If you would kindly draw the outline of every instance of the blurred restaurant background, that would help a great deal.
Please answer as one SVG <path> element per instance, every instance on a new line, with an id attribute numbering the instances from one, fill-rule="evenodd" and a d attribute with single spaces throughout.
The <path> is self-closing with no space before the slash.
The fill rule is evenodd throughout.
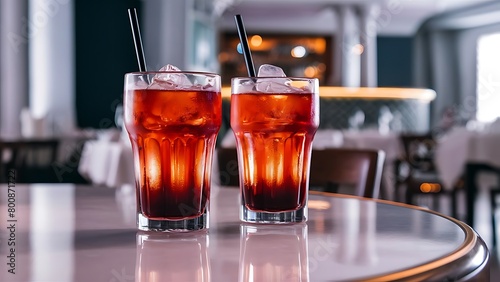
<path id="1" fill-rule="evenodd" d="M 316 148 L 332 146 L 373 147 L 387 151 L 383 199 L 408 201 L 408 192 L 399 192 L 397 185 L 404 184 L 411 170 L 406 166 L 406 176 L 401 176 L 398 166 L 407 152 L 400 136 L 412 134 L 431 135 L 438 147 L 430 153 L 444 188 L 426 189 L 434 185 L 420 186 L 420 193 L 433 192 L 440 195 L 461 188 L 461 200 L 469 194 L 464 181 L 465 166 L 472 163 L 486 164 L 491 177 L 477 181 L 479 188 L 474 188 L 478 198 L 489 202 L 479 214 L 486 215 L 486 229 L 491 230 L 489 201 L 482 197 L 490 197 L 489 190 L 499 189 L 497 174 L 500 163 L 496 147 L 500 138 L 500 47 L 500 1 L 474 0 L 311 0 L 188 0 L 182 1 L 134 0 L 81 1 L 69 0 L 0 0 L 0 140 L 17 142 L 52 138 L 65 146 L 58 152 L 64 154 L 49 162 L 48 169 L 56 177 L 45 181 L 89 183 L 110 186 L 133 183 L 128 147 L 98 147 L 92 152 L 89 143 L 94 140 L 127 143 L 120 119 L 124 73 L 138 70 L 127 9 L 137 7 L 148 70 L 157 70 L 168 63 L 185 70 L 221 73 L 226 99 L 231 77 L 247 75 L 234 20 L 235 13 L 243 16 L 256 68 L 265 63 L 280 66 L 288 76 L 316 77 L 320 80 L 321 110 L 320 129 L 315 142 Z M 229 99 L 224 100 L 224 123 L 218 138 L 218 146 L 233 146 L 229 124 Z M 457 216 L 471 224 L 471 211 L 458 206 Z M 471 142 L 478 136 L 486 136 L 475 144 L 478 154 L 471 153 Z M 34 174 L 28 181 L 42 182 L 41 174 Z M 2 154 L 2 162 L 9 158 Z M 443 211 L 452 215 L 450 208 Z"/>
<path id="2" fill-rule="evenodd" d="M 420 117 L 425 120 L 428 129 L 438 126 L 445 112 L 452 110 L 458 122 L 465 123 L 470 120 L 490 122 L 498 115 L 493 107 L 500 78 L 494 64 L 495 48 L 498 44 L 498 1 L 426 1 L 389 0 L 371 1 L 347 1 L 331 0 L 297 1 L 191 0 L 187 1 L 131 0 L 88 1 L 54 0 L 22 0 L 18 1 L 2 0 L 1 13 L 1 131 L 3 135 L 21 135 L 20 111 L 27 106 L 35 117 L 47 117 L 47 131 L 56 135 L 80 128 L 106 128 L 114 126 L 115 107 L 121 103 L 124 73 L 138 70 L 127 12 L 128 7 L 138 8 L 147 63 L 150 70 L 156 70 L 168 63 L 185 70 L 212 71 L 222 74 L 224 84 L 228 85 L 232 76 L 246 76 L 243 57 L 237 50 L 238 38 L 233 17 L 237 13 L 243 15 L 256 67 L 265 62 L 281 66 L 289 76 L 306 76 L 319 78 L 322 86 L 425 88 L 434 90 L 437 94 L 430 104 L 430 113 Z M 491 58 L 480 62 L 481 55 Z"/>

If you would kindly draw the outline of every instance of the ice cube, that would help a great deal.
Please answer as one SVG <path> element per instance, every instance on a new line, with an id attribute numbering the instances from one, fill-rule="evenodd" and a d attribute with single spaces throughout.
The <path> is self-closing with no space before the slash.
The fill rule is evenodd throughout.
<path id="1" fill-rule="evenodd" d="M 176 73 L 182 70 L 172 65 L 168 64 L 160 69 L 159 71 L 164 73 L 159 73 L 155 75 L 149 87 L 151 89 L 184 89 L 192 87 L 192 83 L 184 74 Z"/>
<path id="2" fill-rule="evenodd" d="M 148 130 L 161 130 L 163 126 L 161 122 L 161 118 L 160 116 L 150 115 L 145 115 L 142 120 L 142 125 Z"/>
<path id="3" fill-rule="evenodd" d="M 144 78 L 142 76 L 137 80 L 132 79 L 128 79 L 125 81 L 126 87 L 126 89 L 131 90 L 138 90 L 147 89 L 149 85 L 145 80 L 144 82 Z"/>
<path id="4" fill-rule="evenodd" d="M 146 81 L 142 80 L 138 80 L 135 84 L 134 90 L 135 89 L 147 89 L 148 85 L 148 83 Z"/>
<path id="5" fill-rule="evenodd" d="M 276 66 L 267 64 L 264 64 L 259 67 L 258 75 L 259 79 L 258 78 L 256 88 L 258 92 L 277 93 L 285 93 L 296 92 L 296 89 L 290 86 L 290 80 L 285 78 L 286 76 L 282 69 Z M 259 78 L 261 77 L 273 77 L 271 78 Z M 283 76 L 283 79 L 278 78 Z"/>
<path id="6" fill-rule="evenodd" d="M 167 65 L 162 67 L 159 71 L 170 72 L 177 72 L 182 71 L 179 68 L 173 65 L 167 64 Z"/>
<path id="7" fill-rule="evenodd" d="M 286 77 L 286 76 L 283 70 L 280 68 L 276 66 L 267 64 L 264 64 L 259 67 L 258 75 L 256 76 L 261 77 Z"/>
<path id="8" fill-rule="evenodd" d="M 239 92 L 242 93 L 250 93 L 255 92 L 255 81 L 251 80 L 253 81 L 246 81 L 241 84 L 238 89 Z"/>
<path id="9" fill-rule="evenodd" d="M 203 81 L 197 81 L 201 78 L 196 79 L 195 83 L 194 83 L 193 87 L 195 90 L 199 90 L 214 91 L 217 87 L 216 83 L 216 79 L 211 77 L 207 77 L 203 78 Z"/>
<path id="10" fill-rule="evenodd" d="M 261 92 L 272 93 L 287 93 L 296 92 L 293 87 L 290 86 L 290 82 L 289 79 L 275 79 L 268 78 L 266 79 L 258 79 L 256 85 L 256 87 L 257 91 Z"/>

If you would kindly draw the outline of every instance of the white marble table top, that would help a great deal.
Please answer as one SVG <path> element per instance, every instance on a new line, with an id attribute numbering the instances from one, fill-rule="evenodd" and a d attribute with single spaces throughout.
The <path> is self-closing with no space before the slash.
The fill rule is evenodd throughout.
<path id="1" fill-rule="evenodd" d="M 309 218 L 306 224 L 276 226 L 243 224 L 238 219 L 238 188 L 212 187 L 210 207 L 210 227 L 208 231 L 175 234 L 138 232 L 135 227 L 135 189 L 126 185 L 116 189 L 66 184 L 49 184 L 15 185 L 10 192 L 6 183 L 0 187 L 0 262 L 0 281 L 228 281 L 386 281 L 410 278 L 420 281 L 429 279 L 430 275 L 441 280 L 454 281 L 488 261 L 488 251 L 483 242 L 471 228 L 460 222 L 433 212 L 414 207 L 341 195 L 311 194 L 309 198 Z M 15 202 L 12 210 L 8 211 L 10 202 Z"/>

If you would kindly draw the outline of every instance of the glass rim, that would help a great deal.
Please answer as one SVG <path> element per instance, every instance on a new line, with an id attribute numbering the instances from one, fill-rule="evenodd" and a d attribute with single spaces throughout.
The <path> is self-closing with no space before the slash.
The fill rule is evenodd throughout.
<path id="1" fill-rule="evenodd" d="M 135 72 L 129 72 L 124 74 L 127 75 L 141 75 L 160 74 L 182 74 L 189 75 L 212 76 L 216 76 L 220 77 L 220 74 L 219 74 L 212 72 L 192 71 L 143 71 L 145 72 L 137 71 L 133 71 Z"/>
<path id="2" fill-rule="evenodd" d="M 314 78 L 300 77 L 293 76 L 289 77 L 290 76 L 285 77 L 272 76 L 268 77 L 235 77 L 231 78 L 231 81 L 236 80 L 249 80 L 268 79 L 281 79 L 300 80 L 304 80 L 302 81 L 311 80 L 319 80 L 318 78 Z"/>

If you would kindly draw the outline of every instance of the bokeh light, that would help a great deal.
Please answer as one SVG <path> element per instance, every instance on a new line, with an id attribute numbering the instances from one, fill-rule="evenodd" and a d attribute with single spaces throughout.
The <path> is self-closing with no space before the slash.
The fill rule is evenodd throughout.
<path id="1" fill-rule="evenodd" d="M 356 44 L 352 47 L 351 52 L 356 55 L 361 55 L 364 51 L 364 46 L 361 44 Z"/>
<path id="2" fill-rule="evenodd" d="M 306 51 L 305 47 L 299 45 L 299 46 L 294 47 L 291 51 L 291 53 L 292 57 L 297 58 L 301 58 L 305 56 L 306 55 Z"/>
<path id="3" fill-rule="evenodd" d="M 304 73 L 305 76 L 311 78 L 315 77 L 317 74 L 317 68 L 313 66 L 309 66 L 305 68 Z"/>
<path id="4" fill-rule="evenodd" d="M 262 37 L 258 35 L 253 35 L 250 40 L 250 44 L 255 47 L 259 47 L 262 43 Z"/>

